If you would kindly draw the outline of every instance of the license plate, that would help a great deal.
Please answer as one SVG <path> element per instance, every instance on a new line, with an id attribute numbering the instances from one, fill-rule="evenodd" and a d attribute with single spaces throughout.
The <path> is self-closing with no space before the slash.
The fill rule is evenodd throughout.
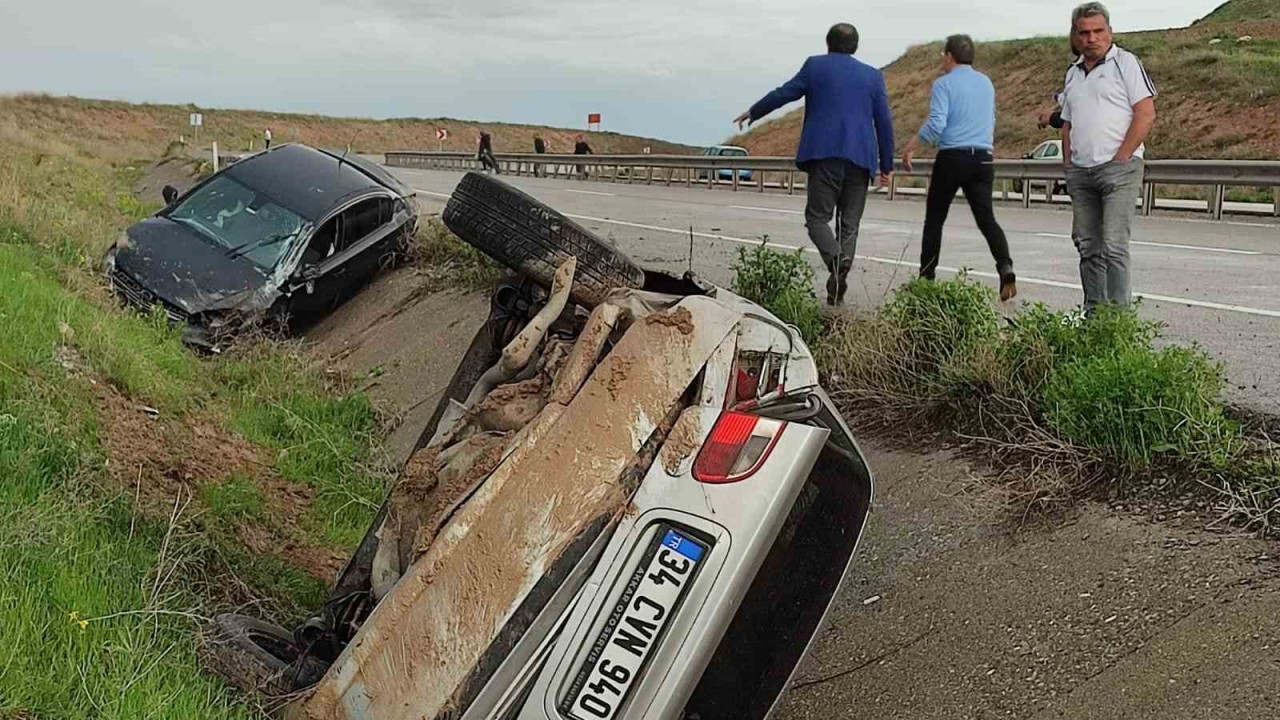
<path id="1" fill-rule="evenodd" d="M 617 715 L 693 580 L 700 563 L 708 549 L 706 545 L 675 529 L 661 527 L 627 584 L 570 689 L 561 710 L 575 720 L 610 720 Z"/>

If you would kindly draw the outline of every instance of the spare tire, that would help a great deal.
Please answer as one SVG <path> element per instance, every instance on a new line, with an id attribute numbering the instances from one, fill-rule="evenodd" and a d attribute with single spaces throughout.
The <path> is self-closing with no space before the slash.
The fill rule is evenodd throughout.
<path id="1" fill-rule="evenodd" d="M 314 684 L 320 680 L 328 669 L 328 663 L 305 653 L 292 634 L 283 628 L 253 618 L 230 614 L 223 614 L 215 617 L 201 637 L 206 668 L 247 692 L 257 692 L 269 698 L 284 696 Z"/>
<path id="2" fill-rule="evenodd" d="M 591 308 L 617 288 L 641 288 L 644 283 L 644 271 L 613 245 L 525 193 L 504 182 L 472 171 L 465 175 L 454 191 L 443 213 L 443 220 L 447 227 L 461 238 L 499 262 L 550 288 L 556 268 L 571 256 L 576 256 L 577 264 L 571 298 L 574 302 Z"/>

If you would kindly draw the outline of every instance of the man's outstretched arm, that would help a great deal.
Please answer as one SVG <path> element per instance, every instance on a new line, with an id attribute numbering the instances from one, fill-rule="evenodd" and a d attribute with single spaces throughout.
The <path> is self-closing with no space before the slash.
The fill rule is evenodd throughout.
<path id="1" fill-rule="evenodd" d="M 800 99 L 805 96 L 808 89 L 808 71 L 809 63 L 807 60 L 797 74 L 789 81 L 763 97 L 748 110 L 733 120 L 741 130 L 746 123 L 753 123 L 786 104 Z"/>

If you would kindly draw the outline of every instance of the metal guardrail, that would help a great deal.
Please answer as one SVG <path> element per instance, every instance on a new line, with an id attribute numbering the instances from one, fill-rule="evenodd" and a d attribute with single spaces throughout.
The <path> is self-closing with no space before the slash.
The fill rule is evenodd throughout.
<path id="1" fill-rule="evenodd" d="M 790 194 L 803 185 L 804 173 L 796 168 L 793 158 L 768 156 L 651 155 L 641 154 L 590 155 L 503 153 L 494 155 L 503 171 L 516 175 L 533 174 L 569 178 L 593 175 L 618 182 L 654 184 L 680 182 L 689 187 L 699 183 L 710 188 L 722 183 L 737 191 L 743 185 L 762 192 L 768 187 L 785 189 Z M 1148 162 L 1141 204 L 1143 214 L 1150 214 L 1156 202 L 1156 188 L 1160 185 L 1202 186 L 1211 188 L 1208 209 L 1215 219 L 1222 219 L 1227 187 L 1270 187 L 1275 197 L 1273 214 L 1280 217 L 1280 161 L 1153 160 Z M 1027 181 L 1046 183 L 1045 198 L 1051 202 L 1054 182 L 1066 180 L 1061 163 L 1020 159 L 995 159 L 994 166 L 1004 199 L 1008 199 L 1010 182 L 1024 182 L 1024 191 L 1020 193 L 1025 208 L 1030 206 L 1032 196 Z M 395 151 L 385 153 L 385 163 L 392 167 L 463 170 L 481 167 L 474 153 L 454 152 Z M 930 159 L 917 159 L 908 173 L 899 160 L 887 194 L 893 200 L 898 191 L 899 177 L 929 178 L 934 162 Z M 720 177 L 722 171 L 728 171 L 729 178 Z M 751 178 L 741 177 L 748 170 Z"/>

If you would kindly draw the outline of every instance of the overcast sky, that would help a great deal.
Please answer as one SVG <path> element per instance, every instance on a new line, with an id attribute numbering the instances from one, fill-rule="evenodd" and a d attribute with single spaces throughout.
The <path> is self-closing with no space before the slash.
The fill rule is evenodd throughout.
<path id="1" fill-rule="evenodd" d="M 216 3 L 167 0 L 0 0 L 0 92 L 35 91 L 103 98 L 379 117 L 449 117 L 581 127 L 588 112 L 602 112 L 605 129 L 699 144 L 714 143 L 732 133 L 731 118 L 793 74 L 806 55 L 822 52 L 825 29 L 838 20 L 855 23 L 863 37 L 858 57 L 881 67 L 910 45 L 966 31 L 979 40 L 1065 33 L 1074 0 L 881 0 L 877 1 L 785 0 L 734 2 L 727 0 L 281 0 L 222 0 Z M 1183 26 L 1217 6 L 1222 0 L 1111 0 L 1113 23 L 1119 31 Z"/>

